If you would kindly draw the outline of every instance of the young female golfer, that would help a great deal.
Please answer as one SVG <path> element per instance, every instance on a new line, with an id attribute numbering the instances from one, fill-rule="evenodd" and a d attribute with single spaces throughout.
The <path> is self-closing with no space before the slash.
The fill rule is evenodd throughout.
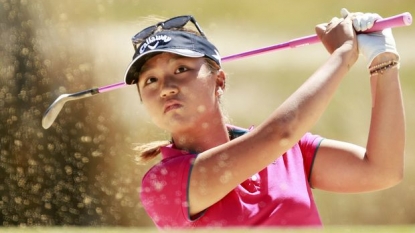
<path id="1" fill-rule="evenodd" d="M 364 192 L 384 189 L 395 185 L 402 180 L 405 136 L 403 107 L 398 73 L 399 59 L 394 40 L 390 29 L 375 33 L 356 35 L 356 31 L 366 31 L 380 17 L 376 14 L 350 13 L 343 11 L 343 18 L 333 18 L 329 23 L 316 26 L 316 32 L 331 56 L 297 90 L 257 127 L 249 130 L 229 125 L 221 111 L 220 100 L 226 81 L 225 73 L 221 69 L 221 59 L 215 46 L 208 41 L 200 27 L 192 16 L 179 16 L 145 29 L 134 37 L 135 52 L 134 57 L 126 72 L 125 83 L 137 85 L 141 100 L 156 125 L 171 134 L 171 142 L 155 142 L 144 147 L 140 159 L 147 160 L 161 152 L 162 160 L 148 171 L 143 179 L 140 195 L 143 206 L 156 225 L 161 228 L 219 227 L 258 226 L 264 227 L 277 226 L 318 226 L 322 224 L 310 188 L 349 193 Z M 373 99 L 372 114 L 366 148 L 344 142 L 325 138 L 308 132 L 316 123 L 327 107 L 345 75 L 357 60 L 360 52 L 368 59 L 369 74 L 372 84 Z M 190 21 L 196 26 L 197 31 L 190 31 L 183 28 Z"/>

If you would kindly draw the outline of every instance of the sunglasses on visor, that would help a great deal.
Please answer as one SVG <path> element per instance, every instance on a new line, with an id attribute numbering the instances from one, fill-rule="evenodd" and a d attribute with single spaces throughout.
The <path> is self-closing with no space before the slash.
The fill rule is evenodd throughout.
<path id="1" fill-rule="evenodd" d="M 205 34 L 204 33 L 192 15 L 185 15 L 183 16 L 178 16 L 156 24 L 148 27 L 139 32 L 135 35 L 132 37 L 132 41 L 134 49 L 137 50 L 137 46 L 141 41 L 145 39 L 151 35 L 156 31 L 158 27 L 160 27 L 167 30 L 175 28 L 181 28 L 186 25 L 189 21 L 193 23 L 200 34 L 205 38 L 206 38 Z"/>

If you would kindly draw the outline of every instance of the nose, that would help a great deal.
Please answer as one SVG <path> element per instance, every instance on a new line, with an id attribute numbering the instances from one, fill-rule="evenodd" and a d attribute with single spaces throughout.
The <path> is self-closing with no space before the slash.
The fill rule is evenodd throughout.
<path id="1" fill-rule="evenodd" d="M 166 85 L 164 85 L 160 93 L 160 95 L 163 99 L 164 98 L 175 95 L 179 92 L 178 88 L 174 85 L 168 84 Z"/>

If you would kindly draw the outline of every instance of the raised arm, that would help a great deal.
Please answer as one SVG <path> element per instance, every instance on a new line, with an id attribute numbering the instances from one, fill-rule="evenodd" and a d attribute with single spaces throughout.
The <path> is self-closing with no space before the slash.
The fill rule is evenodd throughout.
<path id="1" fill-rule="evenodd" d="M 324 140 L 321 144 L 315 159 L 312 175 L 312 185 L 316 188 L 339 192 L 357 192 L 372 191 L 390 187 L 400 182 L 403 176 L 404 161 L 405 129 L 404 111 L 398 70 L 399 64 L 399 57 L 391 30 L 389 29 L 381 32 L 365 35 L 358 35 L 359 50 L 369 61 L 369 65 L 373 103 L 369 133 L 366 148 L 360 147 L 343 142 L 331 140 Z M 367 29 L 366 25 L 373 25 L 373 19 L 380 17 L 375 14 L 356 14 L 354 22 L 355 27 L 359 32 L 364 24 L 363 30 Z"/>
<path id="2" fill-rule="evenodd" d="M 236 139 L 202 153 L 196 158 L 190 178 L 189 195 L 190 213 L 195 214 L 205 209 L 218 201 L 243 181 L 271 163 L 294 145 L 308 131 L 313 127 L 325 110 L 344 76 L 355 62 L 358 56 L 356 38 L 350 18 L 342 19 L 334 18 L 328 28 L 324 25 L 317 26 L 316 30 L 322 41 L 332 54 L 326 62 L 294 93 L 261 124 L 253 131 Z"/>

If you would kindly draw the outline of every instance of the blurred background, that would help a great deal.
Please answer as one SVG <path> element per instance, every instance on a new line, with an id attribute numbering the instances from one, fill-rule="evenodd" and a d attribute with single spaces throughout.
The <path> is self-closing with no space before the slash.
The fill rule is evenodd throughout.
<path id="1" fill-rule="evenodd" d="M 255 1 L 185 0 L 170 1 L 152 0 L 73 0 L 69 1 L 35 0 L 0 0 L 0 197 L 1 225 L 6 226 L 99 226 L 154 227 L 141 206 L 138 194 L 142 177 L 151 164 L 145 166 L 134 164 L 134 144 L 169 138 L 166 133 L 154 127 L 141 104 L 135 87 L 127 87 L 86 99 L 66 103 L 54 124 L 47 131 L 41 127 L 42 115 L 50 104 L 61 94 L 72 93 L 123 81 L 124 72 L 133 55 L 133 49 L 130 38 L 146 25 L 147 16 L 169 17 L 191 13 L 224 56 L 284 42 L 296 38 L 314 34 L 314 26 L 339 15 L 343 6 L 351 11 L 374 12 L 386 17 L 406 12 L 415 13 L 415 5 L 412 0 L 331 1 L 327 0 L 302 1 L 260 0 Z M 414 155 L 415 93 L 414 26 L 393 29 L 401 59 L 401 80 L 406 109 L 407 135 L 405 178 L 398 186 L 379 192 L 360 194 L 336 194 L 315 190 L 314 194 L 325 225 L 410 225 L 415 223 L 415 163 Z M 320 43 L 299 48 L 279 51 L 223 64 L 229 76 L 223 104 L 233 124 L 243 127 L 259 124 L 325 61 L 328 55 Z M 329 108 L 312 132 L 326 137 L 344 140 L 364 146 L 367 138 L 371 104 L 369 78 L 364 59 L 360 59 L 347 76 Z"/>

